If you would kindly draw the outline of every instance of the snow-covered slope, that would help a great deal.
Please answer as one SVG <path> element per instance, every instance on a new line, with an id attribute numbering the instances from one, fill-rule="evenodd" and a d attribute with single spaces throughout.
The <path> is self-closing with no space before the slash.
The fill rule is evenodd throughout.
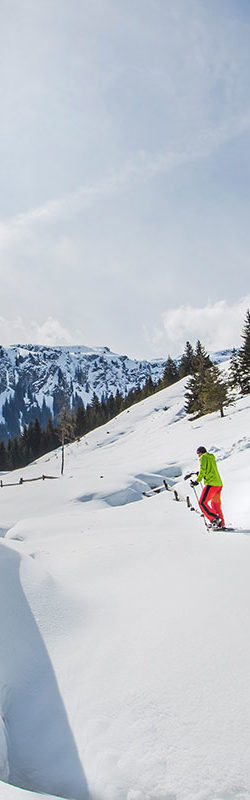
<path id="1" fill-rule="evenodd" d="M 184 380 L 143 401 L 75 444 L 67 445 L 65 475 L 60 478 L 60 451 L 49 454 L 32 465 L 11 475 L 11 480 L 54 474 L 58 479 L 1 488 L 0 594 L 1 681 L 0 696 L 0 762 L 2 779 L 16 785 L 0 784 L 0 795 L 3 800 L 31 800 L 30 791 L 91 800 L 250 800 L 250 765 L 249 758 L 250 714 L 249 695 L 250 647 L 248 634 L 250 618 L 250 457 L 250 396 L 237 401 L 222 420 L 216 413 L 190 423 L 183 410 Z M 174 500 L 171 492 L 145 498 L 142 491 L 161 482 L 164 475 L 185 495 L 188 489 L 182 475 L 198 468 L 196 449 L 201 443 L 215 453 L 224 483 L 223 506 L 227 523 L 238 527 L 239 533 L 207 533 L 202 519 Z"/>
<path id="2" fill-rule="evenodd" d="M 162 358 L 152 362 L 132 360 L 126 356 L 113 353 L 107 347 L 91 349 L 83 346 L 69 347 L 47 347 L 36 345 L 14 345 L 6 349 L 0 346 L 0 438 L 4 438 L 8 435 L 15 435 L 21 431 L 24 423 L 27 423 L 37 415 L 41 423 L 45 426 L 48 414 L 56 415 L 62 404 L 62 400 L 72 406 L 82 401 L 85 405 L 91 402 L 94 392 L 100 399 L 115 394 L 118 389 L 123 396 L 131 390 L 143 385 L 150 376 L 155 383 L 163 376 L 165 362 Z"/>
<path id="3" fill-rule="evenodd" d="M 49 415 L 56 418 L 64 402 L 75 409 L 82 401 L 85 406 L 90 403 L 95 393 L 100 400 L 111 395 L 116 395 L 117 389 L 123 397 L 130 391 L 144 386 L 149 377 L 155 384 L 163 377 L 166 360 L 158 358 L 154 361 L 136 360 L 111 352 L 108 347 L 88 348 L 83 346 L 67 347 L 48 347 L 36 345 L 14 345 L 8 348 L 0 347 L 0 442 L 23 432 L 23 426 L 38 417 L 41 426 L 45 428 Z M 222 362 L 230 358 L 230 350 L 211 354 L 212 360 Z"/>

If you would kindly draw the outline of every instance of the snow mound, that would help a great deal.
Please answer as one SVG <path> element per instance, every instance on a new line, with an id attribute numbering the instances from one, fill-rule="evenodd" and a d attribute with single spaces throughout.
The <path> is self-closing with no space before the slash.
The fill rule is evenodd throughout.
<path id="1" fill-rule="evenodd" d="M 30 557 L 21 558 L 18 553 L 2 545 L 0 549 L 0 607 L 6 610 L 2 621 L 0 634 L 1 650 L 1 672 L 3 683 L 1 694 L 1 704 L 5 712 L 5 726 L 2 720 L 0 728 L 1 740 L 1 778 L 8 779 L 11 783 L 38 791 L 51 792 L 71 798 L 73 790 L 74 800 L 83 800 L 87 795 L 86 783 L 64 706 L 60 695 L 54 670 L 40 632 L 25 595 L 25 584 L 36 585 L 36 590 L 46 597 L 52 611 L 54 588 L 53 581 Z M 7 756 L 6 739 L 8 743 L 8 759 Z"/>
<path id="2" fill-rule="evenodd" d="M 222 420 L 216 413 L 191 422 L 183 413 L 185 380 L 140 403 L 66 449 L 65 475 L 60 479 L 60 452 L 52 453 L 16 474 L 16 479 L 44 474 L 44 461 L 58 481 L 39 481 L 1 489 L 0 592 L 0 646 L 1 650 L 0 727 L 1 776 L 11 784 L 1 783 L 0 800 L 30 800 L 29 790 L 79 800 L 173 800 L 250 800 L 250 710 L 249 695 L 250 649 L 248 632 L 250 623 L 250 535 L 207 534 L 202 518 L 189 512 L 184 502 L 174 503 L 174 492 L 164 492 L 143 498 L 143 492 L 166 481 L 181 494 L 192 491 L 182 476 L 198 468 L 196 448 L 202 444 L 215 453 L 224 484 L 222 499 L 226 522 L 244 531 L 250 531 L 249 462 L 250 397 L 240 399 Z"/>

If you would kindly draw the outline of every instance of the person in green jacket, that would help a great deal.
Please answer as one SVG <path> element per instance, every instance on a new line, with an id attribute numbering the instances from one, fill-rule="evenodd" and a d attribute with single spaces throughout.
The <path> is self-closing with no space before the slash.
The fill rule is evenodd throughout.
<path id="1" fill-rule="evenodd" d="M 199 504 L 203 514 L 208 518 L 211 523 L 212 527 L 221 528 L 221 529 L 225 528 L 225 522 L 221 506 L 221 493 L 223 485 L 217 466 L 215 456 L 207 451 L 203 445 L 197 448 L 197 453 L 200 459 L 200 469 L 197 475 L 197 480 L 193 481 L 191 479 L 191 485 L 196 486 L 203 480 L 205 484 L 199 499 Z"/>

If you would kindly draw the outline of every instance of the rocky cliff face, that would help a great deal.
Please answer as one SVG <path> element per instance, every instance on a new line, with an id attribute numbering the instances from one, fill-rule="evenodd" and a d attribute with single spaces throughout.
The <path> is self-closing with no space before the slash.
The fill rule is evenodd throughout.
<path id="1" fill-rule="evenodd" d="M 65 402 L 75 409 L 81 402 L 86 406 L 92 400 L 94 393 L 101 399 L 119 391 L 124 397 L 130 389 L 143 386 L 150 376 L 155 384 L 163 376 L 165 361 L 160 359 L 153 362 L 133 360 L 111 352 L 108 347 L 93 349 L 82 346 L 70 347 L 47 347 L 35 345 L 14 345 L 8 348 L 0 347 L 0 438 L 5 440 L 22 432 L 24 424 L 37 417 L 42 425 L 46 425 L 49 414 L 55 419 L 60 409 Z"/>

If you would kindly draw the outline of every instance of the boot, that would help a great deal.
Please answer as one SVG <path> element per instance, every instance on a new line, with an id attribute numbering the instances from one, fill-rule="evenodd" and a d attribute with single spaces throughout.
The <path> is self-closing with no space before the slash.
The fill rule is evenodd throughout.
<path id="1" fill-rule="evenodd" d="M 222 523 L 220 518 L 218 514 L 212 521 L 211 524 L 211 529 L 215 529 L 215 530 L 223 528 L 222 527 Z"/>

